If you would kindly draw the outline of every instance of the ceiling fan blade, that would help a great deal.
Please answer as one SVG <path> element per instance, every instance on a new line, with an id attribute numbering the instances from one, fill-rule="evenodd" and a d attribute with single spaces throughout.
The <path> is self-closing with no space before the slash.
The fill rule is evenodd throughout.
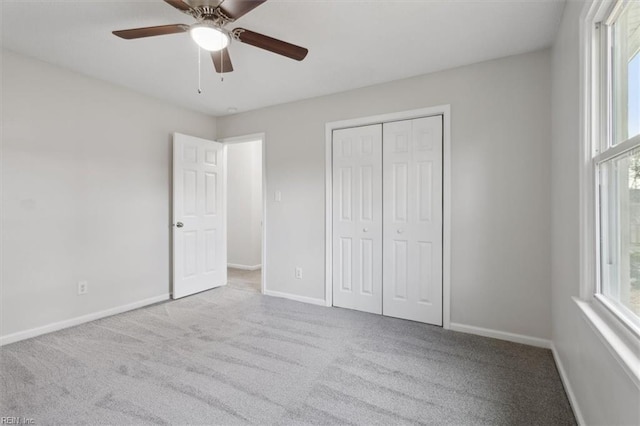
<path id="1" fill-rule="evenodd" d="M 237 28 L 233 30 L 233 35 L 239 40 L 244 43 L 276 53 L 290 58 L 299 61 L 303 60 L 306 56 L 308 52 L 308 49 L 279 40 L 265 35 L 241 28 Z"/>
<path id="2" fill-rule="evenodd" d="M 233 67 L 227 47 L 223 49 L 215 52 L 211 52 L 211 56 L 217 73 L 225 73 L 233 71 Z"/>
<path id="3" fill-rule="evenodd" d="M 134 39 L 155 36 L 179 33 L 188 31 L 189 25 L 177 24 L 168 25 L 149 27 L 131 29 L 125 30 L 113 31 L 112 33 L 117 36 L 124 39 Z"/>
<path id="4" fill-rule="evenodd" d="M 228 17 L 234 20 L 238 19 L 255 8 L 259 6 L 268 0 L 224 0 L 220 7 L 223 13 Z"/>
<path id="5" fill-rule="evenodd" d="M 191 6 L 181 0 L 163 0 L 167 3 L 177 9 L 183 12 L 187 13 L 192 10 Z"/>

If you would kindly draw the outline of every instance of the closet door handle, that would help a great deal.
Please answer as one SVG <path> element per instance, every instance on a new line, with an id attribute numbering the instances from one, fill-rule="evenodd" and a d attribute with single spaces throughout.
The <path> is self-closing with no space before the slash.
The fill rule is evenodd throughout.
<path id="1" fill-rule="evenodd" d="M 404 233 L 403 232 L 403 229 L 397 229 L 397 233 L 400 234 Z"/>
<path id="2" fill-rule="evenodd" d="M 368 232 L 368 228 L 364 227 L 366 228 L 363 228 L 363 232 L 366 232 L 364 233 Z"/>

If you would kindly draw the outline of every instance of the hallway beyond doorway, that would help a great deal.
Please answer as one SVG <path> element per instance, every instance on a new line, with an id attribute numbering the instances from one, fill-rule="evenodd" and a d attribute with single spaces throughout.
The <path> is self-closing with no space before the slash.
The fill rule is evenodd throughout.
<path id="1" fill-rule="evenodd" d="M 258 269 L 252 271 L 233 268 L 228 268 L 228 285 L 238 289 L 246 290 L 254 292 L 261 293 L 261 276 L 262 270 Z"/>

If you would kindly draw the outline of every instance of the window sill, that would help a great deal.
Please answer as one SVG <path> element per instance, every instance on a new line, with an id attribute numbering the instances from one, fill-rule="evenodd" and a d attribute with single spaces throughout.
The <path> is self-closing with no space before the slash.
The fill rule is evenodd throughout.
<path id="1" fill-rule="evenodd" d="M 617 319 L 603 307 L 598 305 L 597 301 L 591 302 L 585 301 L 576 297 L 572 297 L 580 309 L 587 322 L 592 328 L 637 387 L 640 388 L 640 342 L 637 337 L 633 334 L 621 324 L 619 324 Z"/>

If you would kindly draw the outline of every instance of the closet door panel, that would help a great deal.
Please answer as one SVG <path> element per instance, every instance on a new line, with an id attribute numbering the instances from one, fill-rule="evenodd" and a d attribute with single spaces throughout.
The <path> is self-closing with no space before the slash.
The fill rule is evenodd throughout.
<path id="1" fill-rule="evenodd" d="M 373 125 L 334 131 L 332 147 L 333 165 L 332 171 L 333 215 L 333 260 L 333 305 L 346 308 L 381 314 L 382 310 L 382 125 Z"/>
<path id="2" fill-rule="evenodd" d="M 442 326 L 442 116 L 424 118 L 383 124 L 383 314 Z"/>

